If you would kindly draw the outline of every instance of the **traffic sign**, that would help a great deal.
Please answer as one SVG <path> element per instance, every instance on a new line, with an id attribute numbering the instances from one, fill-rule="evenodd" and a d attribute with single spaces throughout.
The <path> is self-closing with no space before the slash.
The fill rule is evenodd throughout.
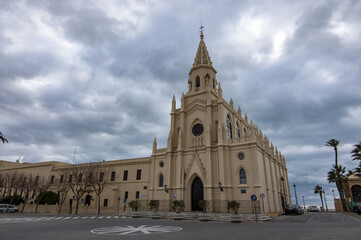
<path id="1" fill-rule="evenodd" d="M 260 196 L 262 198 L 266 197 L 265 196 L 265 194 L 261 193 Z"/>
<path id="2" fill-rule="evenodd" d="M 257 200 L 257 196 L 256 195 L 252 195 L 251 198 L 252 201 L 256 201 Z"/>

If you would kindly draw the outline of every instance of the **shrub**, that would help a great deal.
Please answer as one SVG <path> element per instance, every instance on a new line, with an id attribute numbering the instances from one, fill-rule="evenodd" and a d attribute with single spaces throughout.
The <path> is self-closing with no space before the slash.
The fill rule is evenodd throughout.
<path id="1" fill-rule="evenodd" d="M 227 209 L 229 213 L 229 210 L 233 210 L 235 215 L 239 214 L 238 213 L 238 210 L 240 206 L 240 203 L 239 203 L 235 201 L 227 201 Z"/>
<path id="2" fill-rule="evenodd" d="M 43 192 L 36 197 L 35 202 L 39 204 L 56 204 L 58 201 L 58 194 L 55 193 L 51 191 L 45 191 L 47 192 Z"/>
<path id="3" fill-rule="evenodd" d="M 24 203 L 24 202 L 23 198 L 19 195 L 15 195 L 13 196 L 8 196 L 4 198 L 0 199 L 0 203 L 5 204 L 9 204 L 20 205 L 20 203 Z"/>
<path id="4" fill-rule="evenodd" d="M 200 200 L 198 204 L 199 206 L 203 211 L 205 213 L 207 208 L 209 204 L 210 203 L 206 200 Z"/>
<path id="5" fill-rule="evenodd" d="M 156 212 L 158 211 L 160 202 L 158 201 L 160 200 L 150 200 L 149 205 L 148 203 L 150 210 L 154 210 Z"/>
<path id="6" fill-rule="evenodd" d="M 137 200 L 133 200 L 128 203 L 129 207 L 133 210 L 131 211 L 138 211 L 138 210 L 140 207 L 140 202 Z"/>
<path id="7" fill-rule="evenodd" d="M 184 207 L 184 201 L 182 200 L 175 200 L 174 202 L 173 200 L 172 207 L 173 211 L 182 211 Z"/>

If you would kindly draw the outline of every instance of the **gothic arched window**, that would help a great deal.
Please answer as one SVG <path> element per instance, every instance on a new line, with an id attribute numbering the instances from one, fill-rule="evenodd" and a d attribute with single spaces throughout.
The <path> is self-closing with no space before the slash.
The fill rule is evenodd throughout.
<path id="1" fill-rule="evenodd" d="M 232 139 L 232 127 L 229 114 L 227 114 L 226 121 L 227 128 L 228 138 L 231 139 Z"/>
<path id="2" fill-rule="evenodd" d="M 163 184 L 164 180 L 162 173 L 159 177 L 159 187 L 163 187 L 163 186 L 164 182 Z"/>
<path id="3" fill-rule="evenodd" d="M 247 184 L 246 175 L 246 173 L 244 169 L 242 167 L 239 174 L 240 174 L 240 184 Z"/>
<path id="4" fill-rule="evenodd" d="M 237 120 L 236 125 L 236 137 L 239 138 L 240 138 L 240 132 L 239 127 L 239 123 Z"/>
<path id="5" fill-rule="evenodd" d="M 200 79 L 197 75 L 196 82 L 196 87 L 200 87 Z"/>

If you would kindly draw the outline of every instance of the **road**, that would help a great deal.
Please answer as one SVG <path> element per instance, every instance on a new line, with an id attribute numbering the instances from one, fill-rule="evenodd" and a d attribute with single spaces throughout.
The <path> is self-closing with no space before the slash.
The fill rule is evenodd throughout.
<path id="1" fill-rule="evenodd" d="M 188 240 L 195 239 L 219 239 L 223 240 L 232 239 L 260 239 L 295 240 L 300 239 L 304 240 L 311 239 L 324 240 L 361 239 L 361 220 L 346 214 L 340 213 L 307 213 L 300 216 L 281 216 L 271 222 L 255 223 L 202 222 L 195 220 L 187 220 L 177 221 L 170 219 L 164 219 L 154 220 L 146 218 L 135 219 L 112 216 L 70 216 L 22 214 L 0 214 L 0 239 L 9 240 L 16 239 L 37 240 L 41 239 L 60 240 L 105 239 L 184 239 Z"/>

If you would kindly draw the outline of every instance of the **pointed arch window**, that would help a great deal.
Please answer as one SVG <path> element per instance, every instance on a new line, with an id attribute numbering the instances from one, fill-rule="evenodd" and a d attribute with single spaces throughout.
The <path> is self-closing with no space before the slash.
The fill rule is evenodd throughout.
<path id="1" fill-rule="evenodd" d="M 240 138 L 240 132 L 239 127 L 239 123 L 237 120 L 236 125 L 236 137 L 239 138 Z"/>
<path id="2" fill-rule="evenodd" d="M 164 178 L 162 174 L 159 176 L 159 187 L 163 187 L 164 183 Z"/>
<path id="3" fill-rule="evenodd" d="M 196 81 L 196 87 L 200 87 L 200 80 L 199 76 L 197 76 Z"/>
<path id="4" fill-rule="evenodd" d="M 242 167 L 239 174 L 240 176 L 240 184 L 247 184 L 246 173 L 244 169 Z"/>
<path id="5" fill-rule="evenodd" d="M 231 139 L 232 139 L 232 127 L 231 123 L 230 116 L 231 115 L 227 114 L 226 121 L 227 128 L 228 138 Z"/>

